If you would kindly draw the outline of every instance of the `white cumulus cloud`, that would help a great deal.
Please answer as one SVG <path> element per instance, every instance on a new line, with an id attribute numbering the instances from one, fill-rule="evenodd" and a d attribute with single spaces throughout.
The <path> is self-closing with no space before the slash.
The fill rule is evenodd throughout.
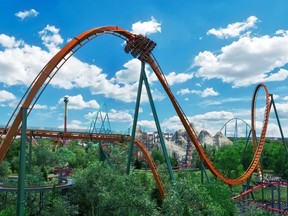
<path id="1" fill-rule="evenodd" d="M 59 49 L 59 45 L 63 43 L 64 40 L 63 39 L 59 33 L 60 29 L 56 28 L 55 26 L 47 25 L 43 30 L 39 31 L 39 34 L 44 45 L 51 51 L 58 51 Z"/>
<path id="2" fill-rule="evenodd" d="M 150 21 L 143 22 L 139 21 L 133 24 L 132 25 L 132 33 L 137 34 L 147 35 L 159 32 L 161 32 L 161 24 L 153 17 L 152 16 Z"/>
<path id="3" fill-rule="evenodd" d="M 16 96 L 13 94 L 5 90 L 0 90 L 0 102 L 10 102 L 16 99 Z"/>
<path id="4" fill-rule="evenodd" d="M 178 74 L 175 72 L 171 72 L 166 76 L 165 76 L 168 83 L 168 84 L 172 86 L 172 85 L 177 84 L 183 83 L 193 78 L 193 73 L 178 73 Z"/>
<path id="5" fill-rule="evenodd" d="M 250 86 L 249 85 L 261 82 L 280 81 L 287 79 L 288 75 L 288 71 L 284 68 L 280 68 L 288 64 L 288 35 L 284 34 L 283 35 L 271 36 L 273 37 L 267 35 L 256 37 L 245 36 L 234 42 L 226 46 L 222 47 L 220 54 L 215 54 L 210 51 L 205 51 L 201 52 L 195 57 L 193 65 L 195 67 L 199 67 L 196 76 L 208 79 L 217 78 L 226 83 L 232 83 L 233 88 L 234 87 Z"/>
<path id="6" fill-rule="evenodd" d="M 0 44 L 6 48 L 2 51 L 0 51 L 0 68 L 1 72 L 0 81 L 1 82 L 9 86 L 16 85 L 24 85 L 28 86 L 32 80 L 39 72 L 50 59 L 52 56 L 51 54 L 43 50 L 39 47 L 25 44 L 22 40 L 16 40 L 13 36 L 3 35 L 3 33 L 0 37 Z"/>
<path id="7" fill-rule="evenodd" d="M 10 37 L 4 34 L 0 34 L 0 45 L 1 45 L 5 48 L 14 48 L 19 47 L 19 46 L 24 44 L 25 43 L 21 40 L 16 41 L 15 37 Z"/>
<path id="8" fill-rule="evenodd" d="M 84 123 L 78 120 L 71 120 L 71 121 L 67 123 L 68 132 L 70 130 L 85 130 L 85 131 L 87 130 L 87 126 L 83 124 Z M 59 129 L 63 129 L 64 127 L 63 123 L 62 125 L 58 126 Z"/>
<path id="9" fill-rule="evenodd" d="M 111 98 L 128 103 L 135 101 L 137 93 L 141 64 L 139 60 L 133 59 L 123 64 L 123 69 L 117 71 L 114 76 L 108 79 L 108 74 L 104 73 L 101 68 L 93 64 L 89 64 L 80 60 L 73 55 L 62 67 L 49 83 L 54 87 L 66 89 L 81 88 L 89 88 L 92 94 L 96 95 L 100 94 L 107 98 Z M 60 50 L 60 46 L 64 41 L 60 34 L 60 29 L 52 25 L 48 25 L 39 32 L 39 36 L 44 46 L 49 49 L 44 49 L 39 46 L 30 45 L 21 40 L 17 40 L 14 36 L 9 36 L 4 34 L 0 35 L 0 43 L 3 47 L 3 50 L 0 50 L 0 69 L 1 71 L 0 82 L 8 86 L 22 85 L 29 86 L 34 78 L 50 60 L 56 52 Z M 192 78 L 193 74 L 188 74 L 172 72 L 166 76 L 171 84 L 181 83 Z M 154 100 L 159 101 L 164 99 L 164 94 L 150 85 Z M 154 73 L 149 70 L 148 64 L 145 69 L 150 84 L 158 81 Z M 144 86 L 142 93 L 141 102 L 147 102 L 148 100 L 146 91 Z"/>
<path id="10" fill-rule="evenodd" d="M 202 92 L 201 97 L 216 96 L 218 96 L 220 94 L 217 92 L 213 90 L 215 89 L 211 88 L 207 88 Z"/>
<path id="11" fill-rule="evenodd" d="M 99 105 L 97 101 L 96 100 L 84 101 L 83 96 L 81 94 L 77 94 L 79 95 L 73 96 L 66 95 L 65 97 L 68 97 L 68 101 L 69 100 L 67 105 L 68 109 L 81 110 L 85 108 L 89 108 L 98 109 L 99 107 Z M 64 104 L 64 97 L 60 99 L 59 98 L 58 104 Z"/>
<path id="12" fill-rule="evenodd" d="M 31 10 L 20 11 L 16 13 L 15 12 L 15 16 L 16 16 L 22 20 L 26 19 L 24 18 L 33 17 L 37 17 L 39 14 L 39 12 L 34 9 L 29 9 Z"/>
<path id="13" fill-rule="evenodd" d="M 236 37 L 240 35 L 243 32 L 250 28 L 255 27 L 255 25 L 258 20 L 258 18 L 254 16 L 249 16 L 246 21 L 241 22 L 237 22 L 230 24 L 225 28 L 221 28 L 217 29 L 213 28 L 208 31 L 207 33 L 208 35 L 210 34 L 214 35 L 219 38 L 225 38 Z"/>
<path id="14" fill-rule="evenodd" d="M 34 109 L 47 109 L 48 108 L 47 105 L 45 105 L 35 104 L 33 108 Z"/>
<path id="15" fill-rule="evenodd" d="M 137 126 L 138 124 L 144 131 L 148 131 L 153 132 L 151 131 L 156 131 L 156 127 L 155 122 L 154 120 L 141 120 L 137 122 Z"/>
<path id="16" fill-rule="evenodd" d="M 181 95 L 192 94 L 200 95 L 202 97 L 214 96 L 218 96 L 220 94 L 216 91 L 211 87 L 212 88 L 207 88 L 202 91 L 200 90 L 191 90 L 187 88 L 183 89 L 180 89 L 178 92 L 177 90 L 177 94 Z"/>
<path id="17" fill-rule="evenodd" d="M 133 117 L 132 116 L 127 110 L 119 110 L 111 109 L 108 113 L 110 121 L 113 122 L 131 122 L 133 121 Z"/>
<path id="18" fill-rule="evenodd" d="M 209 112 L 192 116 L 187 116 L 191 124 L 192 123 L 193 123 L 197 131 L 199 132 L 204 129 L 208 130 L 212 135 L 213 135 L 220 130 L 222 125 L 229 120 L 233 118 L 234 118 L 234 114 L 232 112 L 222 111 L 211 111 L 213 112 Z M 172 116 L 169 118 L 164 120 L 161 124 L 163 131 L 171 131 L 173 132 L 182 129 L 184 129 L 183 125 L 178 116 Z"/>
<path id="19" fill-rule="evenodd" d="M 115 81 L 119 83 L 125 84 L 134 83 L 138 81 L 139 81 L 139 79 L 141 68 L 141 62 L 137 59 L 134 59 L 130 60 L 123 65 L 124 69 L 117 71 L 115 75 Z"/>

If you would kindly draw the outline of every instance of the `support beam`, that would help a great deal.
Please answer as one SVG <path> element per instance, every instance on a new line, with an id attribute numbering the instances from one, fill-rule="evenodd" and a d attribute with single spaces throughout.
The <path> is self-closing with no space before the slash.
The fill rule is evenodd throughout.
<path id="1" fill-rule="evenodd" d="M 21 137 L 20 156 L 19 172 L 18 177 L 18 184 L 17 203 L 17 216 L 22 216 L 24 215 L 25 201 L 25 160 L 26 152 L 27 126 L 27 109 L 29 108 L 22 108 L 24 107 L 21 108 L 22 112 L 22 120 Z"/>
<path id="2" fill-rule="evenodd" d="M 145 67 L 145 63 L 143 61 L 142 63 L 142 67 L 141 74 L 143 78 L 145 85 L 147 93 L 152 111 L 158 134 L 160 139 L 160 142 L 164 155 L 170 178 L 171 181 L 174 181 L 174 177 L 171 162 L 168 153 L 165 143 L 162 131 L 160 125 L 160 124 L 156 110 L 153 99 L 150 89 L 147 77 L 144 69 L 142 68 Z"/>
<path id="3" fill-rule="evenodd" d="M 31 174 L 31 170 L 32 158 L 32 146 L 33 132 L 31 131 L 29 139 L 29 154 L 28 158 L 29 156 L 28 161 L 28 173 Z"/>
<path id="4" fill-rule="evenodd" d="M 142 62 L 141 67 L 141 71 L 139 80 L 137 96 L 136 101 L 134 116 L 132 130 L 131 134 L 131 138 L 129 146 L 128 155 L 128 159 L 127 163 L 126 174 L 129 175 L 130 171 L 130 169 L 132 157 L 133 150 L 135 137 L 137 124 L 138 118 L 139 109 L 140 105 L 142 89 L 143 81 L 142 71 L 145 71 L 145 62 Z"/>
<path id="5" fill-rule="evenodd" d="M 157 130 L 160 140 L 161 145 L 165 159 L 168 168 L 169 176 L 171 181 L 174 181 L 174 177 L 171 162 L 168 154 L 163 135 L 160 125 L 158 117 L 149 85 L 145 71 L 145 62 L 141 60 L 141 70 L 137 95 L 136 104 L 133 123 L 132 130 L 131 138 L 129 148 L 128 155 L 128 159 L 126 172 L 127 176 L 130 172 L 130 169 L 133 149 L 135 137 L 137 124 L 139 109 L 140 105 L 141 95 L 143 82 L 144 80 L 144 82 L 149 100 L 153 115 Z"/>
<path id="6" fill-rule="evenodd" d="M 286 162 L 287 160 L 288 154 L 288 150 L 286 144 L 285 145 L 285 140 L 283 132 L 279 118 L 275 103 L 274 101 L 273 94 L 270 94 L 271 99 L 270 110 L 272 105 L 273 105 L 274 110 L 278 125 L 279 128 L 282 141 L 283 144 L 286 152 Z"/>

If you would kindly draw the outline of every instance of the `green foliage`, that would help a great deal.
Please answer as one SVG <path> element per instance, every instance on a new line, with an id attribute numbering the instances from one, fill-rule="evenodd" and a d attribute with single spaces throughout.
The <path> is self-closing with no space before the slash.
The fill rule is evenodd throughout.
<path id="1" fill-rule="evenodd" d="M 276 141 L 272 142 L 265 143 L 265 144 L 262 156 L 262 164 L 264 169 L 269 169 L 273 170 L 275 174 L 280 176 L 285 179 L 288 179 L 288 164 L 287 162 L 288 158 L 286 152 L 286 150 L 282 142 Z"/>
<path id="2" fill-rule="evenodd" d="M 249 168 L 251 162 L 252 162 L 254 154 L 252 142 L 247 143 L 246 147 L 245 149 L 245 145 L 244 141 L 243 144 L 239 143 L 237 143 L 238 148 L 241 153 L 243 151 L 242 155 L 241 162 L 243 166 L 243 169 L 246 170 Z M 241 149 L 242 147 L 243 149 L 243 150 Z"/>
<path id="3" fill-rule="evenodd" d="M 196 169 L 200 169 L 201 167 L 201 162 L 199 154 L 195 148 L 192 152 L 192 159 L 191 166 Z"/>
<path id="4" fill-rule="evenodd" d="M 140 169 L 144 166 L 143 165 L 139 159 L 137 157 L 135 161 L 134 160 L 134 165 L 135 169 Z"/>
<path id="5" fill-rule="evenodd" d="M 76 160 L 70 162 L 71 167 L 76 168 L 82 168 L 86 167 L 89 161 L 87 161 L 85 156 L 87 155 L 85 148 L 77 144 L 77 141 L 71 142 L 73 141 L 69 141 L 67 147 L 70 151 L 72 151 L 75 155 Z M 88 149 L 91 151 L 94 148 L 92 147 Z M 97 158 L 96 154 L 95 156 L 94 154 L 94 158 Z"/>
<path id="6" fill-rule="evenodd" d="M 0 181 L 8 180 L 7 179 L 9 174 L 11 174 L 10 165 L 10 163 L 6 161 L 3 161 L 0 165 Z"/>
<path id="7" fill-rule="evenodd" d="M 54 157 L 55 155 L 55 160 L 57 165 L 60 167 L 68 166 L 74 163 L 75 163 L 76 159 L 76 155 L 72 151 L 65 147 L 63 147 L 56 150 Z"/>
<path id="8" fill-rule="evenodd" d="M 10 206 L 4 209 L 5 210 L 0 211 L 0 216 L 9 216 L 16 215 L 16 206 Z"/>
<path id="9" fill-rule="evenodd" d="M 170 161 L 173 168 L 174 167 L 178 166 L 178 161 L 176 156 L 174 155 L 170 157 Z"/>
<path id="10" fill-rule="evenodd" d="M 230 198 L 229 192 L 229 188 L 225 185 L 219 182 L 212 182 L 211 184 L 203 185 L 191 175 L 187 174 L 178 179 L 175 183 L 173 187 L 168 193 L 168 197 L 164 200 L 162 210 L 162 214 L 165 215 L 213 215 L 220 216 L 233 215 L 236 213 L 236 209 Z"/>
<path id="11" fill-rule="evenodd" d="M 222 147 L 216 152 L 214 162 L 215 163 L 217 168 L 226 176 L 230 178 L 235 178 L 241 175 L 243 171 L 243 167 L 241 163 L 241 154 L 235 146 L 231 145 L 226 145 Z"/>
<path id="12" fill-rule="evenodd" d="M 156 206 L 155 202 L 151 201 L 146 189 L 150 187 L 150 181 L 148 177 L 144 177 L 145 173 L 136 173 L 128 176 L 122 175 L 116 170 L 111 169 L 106 163 L 97 162 L 89 165 L 88 167 L 82 170 L 78 170 L 75 174 L 75 183 L 73 186 L 73 191 L 71 196 L 74 199 L 70 201 L 79 204 L 79 213 L 83 215 L 153 215 L 157 215 Z"/>
<path id="13" fill-rule="evenodd" d="M 44 209 L 41 213 L 41 215 L 46 216 L 52 216 L 50 215 L 57 216 L 67 216 L 78 215 L 78 210 L 77 206 L 73 205 L 70 204 L 65 196 L 60 196 L 59 193 L 52 192 L 52 194 L 50 193 L 47 199 L 46 205 Z"/>
<path id="14" fill-rule="evenodd" d="M 16 157 L 18 156 L 14 157 L 10 163 L 11 169 L 11 170 L 13 173 L 17 172 L 18 174 L 19 170 L 20 157 Z"/>
<path id="15" fill-rule="evenodd" d="M 10 163 L 10 168 L 12 172 L 18 172 L 19 166 L 19 158 L 20 146 L 20 142 L 19 140 L 15 140 L 10 147 L 8 152 L 7 153 L 5 157 L 5 160 Z"/>
<path id="16" fill-rule="evenodd" d="M 238 206 L 238 208 L 241 213 L 241 215 L 239 212 L 239 215 L 248 216 L 273 216 L 280 215 L 278 214 L 261 209 L 254 206 L 250 206 L 245 204 L 242 206 Z"/>
<path id="17" fill-rule="evenodd" d="M 0 201 L 1 205 L 0 206 L 0 216 L 5 215 L 5 216 L 16 215 L 16 204 L 15 206 L 17 195 L 14 193 L 0 193 Z"/>
<path id="18" fill-rule="evenodd" d="M 115 215 L 224 215 L 271 215 L 266 212 L 247 206 L 239 208 L 238 213 L 231 199 L 231 195 L 228 187 L 221 182 L 213 181 L 209 184 L 200 185 L 200 176 L 195 177 L 191 172 L 179 172 L 173 185 L 171 186 L 163 153 L 158 150 L 154 149 L 151 154 L 154 160 L 158 162 L 158 170 L 168 192 L 167 198 L 163 200 L 160 196 L 152 175 L 149 171 L 135 171 L 127 177 L 126 173 L 127 148 L 122 147 L 108 146 L 111 153 L 110 157 L 113 162 L 113 170 L 109 167 L 107 163 L 98 161 L 98 147 L 91 142 L 86 149 L 78 145 L 76 141 L 69 141 L 67 145 L 54 151 L 53 146 L 50 140 L 40 140 L 37 145 L 33 146 L 32 168 L 31 172 L 26 174 L 26 183 L 30 185 L 44 185 L 47 181 L 47 176 L 55 167 L 68 165 L 74 169 L 73 179 L 75 183 L 67 196 L 61 193 L 45 192 L 43 205 L 39 206 L 40 199 L 38 193 L 30 193 L 26 198 L 27 215 Z M 249 166 L 253 156 L 253 148 L 250 141 L 244 151 L 245 140 L 238 140 L 232 145 L 223 147 L 217 150 L 211 146 L 205 146 L 205 151 L 216 165 L 226 176 L 234 178 L 238 176 Z M 263 168 L 270 169 L 284 178 L 288 179 L 288 165 L 283 144 L 272 141 L 265 143 L 262 160 Z M 19 141 L 15 141 L 3 163 L 0 166 L 0 180 L 5 179 L 12 169 L 13 173 L 18 170 L 19 162 L 18 154 L 20 145 Z M 0 194 L 0 203 L 6 203 L 0 207 L 0 215 L 15 215 L 15 208 L 16 196 L 12 193 L 5 197 Z M 198 167 L 201 163 L 197 152 L 193 152 L 193 166 Z M 136 158 L 134 166 L 140 168 L 146 165 Z M 170 159 L 173 167 L 177 165 L 177 159 L 173 155 Z"/>
<path id="19" fill-rule="evenodd" d="M 8 162 L 11 162 L 13 159 L 14 158 L 19 156 L 20 148 L 20 140 L 15 140 L 11 145 L 9 148 L 9 150 L 6 155 L 5 158 Z"/>
<path id="20" fill-rule="evenodd" d="M 217 150 L 215 146 L 207 145 L 205 143 L 204 147 L 205 151 L 209 158 L 213 161 L 215 157 L 215 155 L 217 151 Z"/>
<path id="21" fill-rule="evenodd" d="M 151 153 L 151 156 L 155 162 L 158 161 L 159 161 L 159 164 L 161 164 L 165 162 L 165 159 L 164 154 L 155 148 L 154 148 Z"/>
<path id="22" fill-rule="evenodd" d="M 26 176 L 26 181 L 25 181 L 27 186 L 32 185 L 45 185 L 45 184 L 47 180 L 47 174 L 43 173 L 43 169 L 42 171 L 39 167 L 33 167 L 32 171 L 30 172 L 32 173 L 27 173 Z"/>
<path id="23" fill-rule="evenodd" d="M 32 155 L 33 161 L 33 165 L 36 166 L 45 167 L 53 164 L 54 162 L 54 156 L 52 150 L 52 145 L 50 140 L 40 140 L 39 142 L 38 140 L 38 145 L 34 146 L 33 147 L 33 157 Z"/>
<path id="24" fill-rule="evenodd" d="M 192 153 L 192 164 L 191 164 L 193 168 L 200 169 L 201 167 L 201 161 L 198 153 L 196 149 L 194 149 Z M 205 153 L 207 154 L 211 161 L 214 161 L 215 155 L 217 151 L 216 147 L 204 144 L 206 145 L 204 145 Z"/>

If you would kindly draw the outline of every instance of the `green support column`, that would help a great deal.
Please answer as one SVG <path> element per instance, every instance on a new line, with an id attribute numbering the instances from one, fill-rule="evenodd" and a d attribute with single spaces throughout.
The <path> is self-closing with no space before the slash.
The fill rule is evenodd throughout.
<path id="1" fill-rule="evenodd" d="M 134 117 L 133 122 L 132 130 L 131 134 L 131 138 L 129 146 L 128 155 L 128 159 L 127 163 L 126 174 L 129 175 L 130 171 L 130 169 L 132 157 L 133 150 L 135 137 L 137 124 L 138 118 L 139 109 L 140 105 L 141 95 L 143 82 L 142 71 L 145 71 L 145 64 L 146 63 L 142 62 L 141 67 L 141 71 L 139 80 L 139 84 L 138 89 L 136 102 L 135 109 Z"/>
<path id="2" fill-rule="evenodd" d="M 105 160 L 105 156 L 103 150 L 103 149 L 100 143 L 99 143 L 98 147 L 99 157 L 99 161 L 104 161 Z"/>
<path id="3" fill-rule="evenodd" d="M 286 153 L 286 159 L 287 161 L 288 154 L 287 145 L 286 147 L 284 135 L 282 129 L 278 114 L 274 100 L 273 95 L 274 94 L 270 94 L 271 98 L 271 102 L 270 107 L 271 110 L 271 105 L 273 105 L 274 110 L 277 121 L 281 136 L 282 142 L 284 146 Z"/>
<path id="4" fill-rule="evenodd" d="M 25 160 L 26 151 L 27 127 L 27 109 L 29 108 L 21 108 L 22 114 L 21 138 L 20 157 L 20 161 L 18 179 L 18 184 L 17 203 L 17 216 L 22 216 L 24 215 L 25 201 Z"/>
<path id="5" fill-rule="evenodd" d="M 171 163 L 167 150 L 164 140 L 160 125 L 156 111 L 153 99 L 147 79 L 145 71 L 145 62 L 141 61 L 141 71 L 137 95 L 136 104 L 133 122 L 131 138 L 129 148 L 128 155 L 128 159 L 126 173 L 129 174 L 130 170 L 132 155 L 134 143 L 136 131 L 138 116 L 140 104 L 141 96 L 143 81 L 144 81 L 149 100 L 154 118 L 156 126 L 159 136 L 162 149 L 164 154 L 165 160 L 167 165 L 170 178 L 171 181 L 174 181 L 174 177 Z"/>
<path id="6" fill-rule="evenodd" d="M 204 163 L 205 162 L 201 161 L 201 182 L 203 185 L 204 181 L 204 173 L 206 178 L 206 179 L 209 184 L 210 182 L 210 180 L 208 175 L 206 171 L 206 169 L 204 165 Z"/>
<path id="7" fill-rule="evenodd" d="M 167 165 L 170 178 L 171 181 L 174 181 L 174 177 L 171 163 L 167 150 L 164 139 L 162 131 L 160 125 L 158 117 L 154 103 L 152 95 L 150 89 L 146 74 L 144 69 L 142 69 L 141 72 L 142 77 L 143 77 L 146 88 L 147 93 L 152 111 L 154 119 L 159 136 L 162 149 L 164 154 L 165 160 Z M 144 61 L 143 63 L 142 61 L 142 67 L 146 66 L 145 65 Z"/>
<path id="8" fill-rule="evenodd" d="M 101 156 L 100 157 L 102 162 L 103 161 L 106 159 L 108 163 L 111 168 L 113 167 L 112 161 L 110 159 L 108 154 L 103 148 L 101 144 L 99 142 L 99 147 L 100 155 L 103 155 Z"/>
<path id="9" fill-rule="evenodd" d="M 203 162 L 201 160 L 201 184 L 204 184 L 204 174 L 203 171 L 204 173 L 203 169 L 202 164 L 203 166 Z"/>
<path id="10" fill-rule="evenodd" d="M 28 173 L 30 174 L 31 173 L 31 169 L 32 157 L 32 135 L 33 137 L 32 133 L 33 132 L 31 132 L 29 140 L 29 154 L 28 169 Z"/>

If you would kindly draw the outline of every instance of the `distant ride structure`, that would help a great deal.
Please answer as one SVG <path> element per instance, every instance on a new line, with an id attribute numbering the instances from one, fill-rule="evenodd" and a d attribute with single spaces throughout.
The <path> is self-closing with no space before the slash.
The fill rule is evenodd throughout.
<path id="1" fill-rule="evenodd" d="M 223 133 L 225 137 L 229 138 L 233 138 L 233 140 L 237 140 L 239 138 L 248 138 L 251 132 L 251 126 L 244 120 L 240 118 L 236 117 L 229 119 L 221 128 L 220 131 L 221 132 Z"/>
<path id="2" fill-rule="evenodd" d="M 99 108 L 95 111 L 95 113 L 94 117 L 93 117 L 89 127 L 88 132 L 92 134 L 93 133 L 106 133 L 111 134 L 112 132 L 109 116 L 107 106 L 105 103 L 102 103 Z M 104 107 L 104 111 L 103 109 Z"/>

